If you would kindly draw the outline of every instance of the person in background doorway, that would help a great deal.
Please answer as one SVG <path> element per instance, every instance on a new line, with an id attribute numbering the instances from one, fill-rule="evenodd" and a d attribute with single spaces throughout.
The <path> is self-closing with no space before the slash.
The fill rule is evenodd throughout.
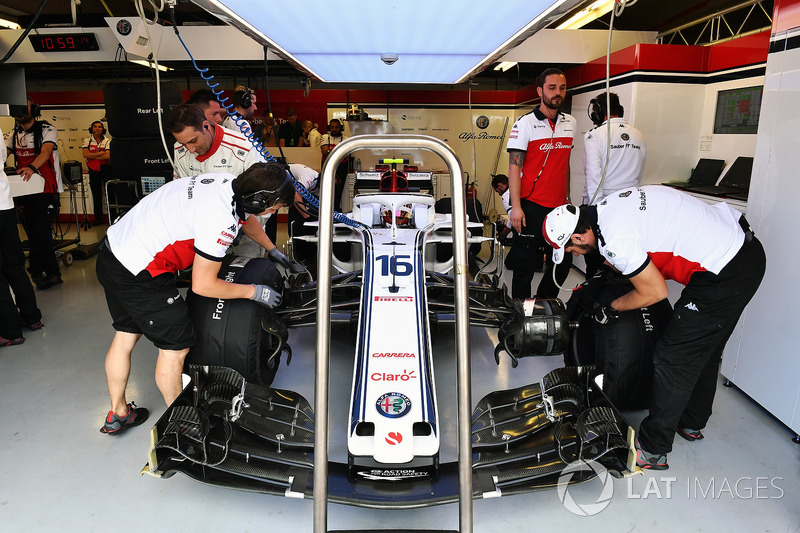
<path id="1" fill-rule="evenodd" d="M 316 124 L 309 120 L 305 120 L 302 124 L 303 135 L 304 135 L 306 141 L 305 146 L 307 146 L 319 150 L 322 143 L 322 137 L 317 128 Z"/>
<path id="2" fill-rule="evenodd" d="M 19 235 L 15 209 L 7 176 L 4 171 L 6 151 L 0 153 L 0 348 L 8 346 L 22 344 L 25 340 L 22 334 L 22 327 L 32 330 L 42 329 L 43 325 L 41 321 L 42 315 L 37 305 L 34 291 L 25 269 L 25 258 Z"/>
<path id="3" fill-rule="evenodd" d="M 297 120 L 297 110 L 293 107 L 288 107 L 286 113 L 286 120 L 280 127 L 278 136 L 280 147 L 296 147 L 300 146 L 300 140 L 303 133 L 301 125 Z"/>
<path id="4" fill-rule="evenodd" d="M 265 110 L 263 114 L 263 120 L 256 126 L 255 131 L 256 138 L 266 147 L 278 147 L 278 140 L 275 131 L 272 117 L 269 114 L 268 110 Z"/>
<path id="5" fill-rule="evenodd" d="M 341 143 L 345 138 L 341 121 L 335 118 L 330 120 L 328 127 L 328 133 L 322 136 L 320 148 L 322 160 L 322 166 L 324 166 L 330 152 L 336 145 Z M 341 200 L 345 186 L 347 177 L 349 157 L 345 157 L 338 165 L 335 172 L 335 190 L 334 207 L 337 211 L 341 211 Z"/>
<path id="6" fill-rule="evenodd" d="M 110 178 L 109 166 L 110 152 L 110 140 L 106 135 L 106 129 L 101 121 L 93 121 L 89 129 L 90 137 L 84 139 L 82 145 L 82 153 L 87 162 L 90 186 L 93 199 L 94 215 L 94 225 L 102 223 L 103 192 L 105 188 L 105 184 Z"/>
<path id="7" fill-rule="evenodd" d="M 507 148 L 509 159 L 510 220 L 514 235 L 515 254 L 521 254 L 530 261 L 521 261 L 515 266 L 512 284 L 512 298 L 531 298 L 531 284 L 535 272 L 541 268 L 542 258 L 541 250 L 545 245 L 542 228 L 545 217 L 552 208 L 570 201 L 570 155 L 572 150 L 576 121 L 571 115 L 559 111 L 566 95 L 566 77 L 559 69 L 550 68 L 541 73 L 537 80 L 537 91 L 542 103 L 531 112 L 519 118 L 515 123 L 510 133 Z M 539 298 L 556 298 L 560 291 L 553 280 L 554 264 L 550 254 L 546 253 L 546 268 L 535 295 Z M 556 270 L 559 285 L 565 281 L 571 266 L 571 261 L 569 257 Z"/>

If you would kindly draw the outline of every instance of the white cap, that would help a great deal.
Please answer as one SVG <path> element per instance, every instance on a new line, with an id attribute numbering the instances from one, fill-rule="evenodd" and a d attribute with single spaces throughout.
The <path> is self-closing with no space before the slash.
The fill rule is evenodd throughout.
<path id="1" fill-rule="evenodd" d="M 563 259 L 565 246 L 569 244 L 571 237 L 577 226 L 579 218 L 579 212 L 577 208 L 569 204 L 565 204 L 554 209 L 547 215 L 543 224 L 542 232 L 545 239 L 553 248 L 553 260 L 555 264 L 560 264 Z"/>

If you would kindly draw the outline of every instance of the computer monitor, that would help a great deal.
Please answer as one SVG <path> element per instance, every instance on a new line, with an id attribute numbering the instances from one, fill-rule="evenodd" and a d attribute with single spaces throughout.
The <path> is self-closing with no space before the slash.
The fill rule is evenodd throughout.
<path id="1" fill-rule="evenodd" d="M 718 92 L 713 134 L 757 134 L 763 86 L 754 86 L 742 88 L 722 90 Z"/>
<path id="2" fill-rule="evenodd" d="M 23 67 L 16 67 L 2 66 L 0 69 L 0 116 L 23 116 L 27 115 L 27 95 L 25 77 L 25 71 Z"/>

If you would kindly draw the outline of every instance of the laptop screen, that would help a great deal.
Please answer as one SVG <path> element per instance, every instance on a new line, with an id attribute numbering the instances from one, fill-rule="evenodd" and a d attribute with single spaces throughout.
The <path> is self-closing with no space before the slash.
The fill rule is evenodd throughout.
<path id="1" fill-rule="evenodd" d="M 717 180 L 721 174 L 725 164 L 725 160 L 715 159 L 709 159 L 701 158 L 691 175 L 689 182 L 689 186 L 711 186 L 715 185 Z"/>
<path id="2" fill-rule="evenodd" d="M 753 161 L 753 157 L 745 157 L 739 156 L 734 162 L 725 174 L 720 182 L 720 186 L 732 187 L 745 189 L 749 188 L 750 180 L 752 171 Z"/>

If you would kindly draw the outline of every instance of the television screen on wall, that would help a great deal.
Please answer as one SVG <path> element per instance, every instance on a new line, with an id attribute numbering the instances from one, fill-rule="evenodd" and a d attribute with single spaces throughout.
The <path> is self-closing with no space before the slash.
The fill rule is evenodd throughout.
<path id="1" fill-rule="evenodd" d="M 755 86 L 742 88 L 722 90 L 718 92 L 714 126 L 714 134 L 756 134 L 757 132 L 763 86 Z"/>

